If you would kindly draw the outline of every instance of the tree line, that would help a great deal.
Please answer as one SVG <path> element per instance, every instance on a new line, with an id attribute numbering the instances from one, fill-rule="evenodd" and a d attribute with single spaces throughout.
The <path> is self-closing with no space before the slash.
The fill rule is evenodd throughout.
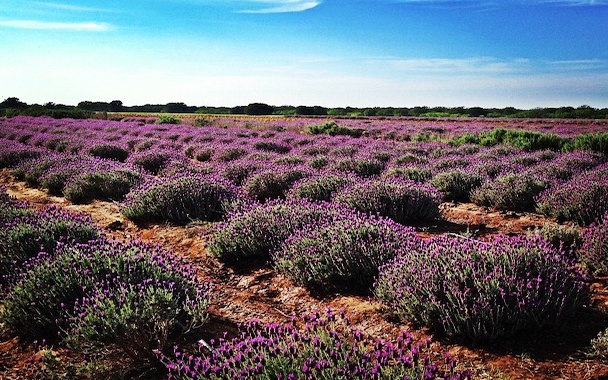
<path id="1" fill-rule="evenodd" d="M 0 116 L 9 116 L 20 114 L 35 116 L 46 115 L 56 117 L 90 117 L 96 112 L 179 113 L 250 115 L 292 115 L 315 116 L 381 116 L 385 117 L 398 116 L 421 117 L 498 117 L 521 118 L 579 118 L 602 119 L 608 118 L 608 108 L 595 108 L 585 105 L 577 107 L 568 106 L 527 109 L 518 109 L 513 107 L 497 108 L 469 107 L 428 107 L 424 106 L 408 107 L 343 107 L 331 108 L 320 106 L 293 106 L 289 105 L 275 106 L 262 103 L 252 103 L 245 105 L 232 107 L 190 106 L 182 102 L 174 102 L 163 104 L 152 104 L 125 106 L 119 99 L 108 102 L 96 101 L 82 101 L 75 106 L 71 105 L 56 104 L 51 102 L 41 105 L 35 104 L 30 105 L 13 96 L 0 103 Z"/>

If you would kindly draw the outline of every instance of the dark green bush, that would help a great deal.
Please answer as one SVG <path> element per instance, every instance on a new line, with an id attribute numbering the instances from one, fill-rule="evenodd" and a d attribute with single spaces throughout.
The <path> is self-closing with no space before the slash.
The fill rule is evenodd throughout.
<path id="1" fill-rule="evenodd" d="M 454 170 L 437 174 L 429 183 L 443 193 L 446 200 L 459 201 L 466 202 L 470 200 L 470 194 L 472 190 L 480 186 L 483 182 L 482 177 L 474 173 L 466 172 L 462 170 Z"/>
<path id="2" fill-rule="evenodd" d="M 127 159 L 129 155 L 129 151 L 122 147 L 121 146 L 103 143 L 99 143 L 92 146 L 87 150 L 91 155 L 96 157 L 117 160 L 123 162 Z"/>
<path id="3" fill-rule="evenodd" d="M 81 175 L 69 181 L 63 190 L 63 194 L 65 198 L 76 204 L 88 203 L 94 199 L 105 200 L 122 200 L 126 194 L 130 192 L 132 188 L 138 185 L 142 179 L 140 174 L 131 170 L 118 170 L 103 171 L 87 173 Z"/>
<path id="4" fill-rule="evenodd" d="M 547 185 L 543 181 L 524 174 L 508 174 L 497 178 L 493 181 L 487 182 L 472 191 L 471 196 L 471 200 L 478 205 L 489 206 L 501 210 L 523 211 L 533 209 L 535 204 L 535 196 L 545 189 Z"/>
<path id="5" fill-rule="evenodd" d="M 359 137 L 363 135 L 365 131 L 364 129 L 357 129 L 344 126 L 339 126 L 335 121 L 331 121 L 321 125 L 312 125 L 308 127 L 307 132 L 310 134 L 327 134 L 331 136 L 341 135 L 345 135 L 353 137 Z"/>

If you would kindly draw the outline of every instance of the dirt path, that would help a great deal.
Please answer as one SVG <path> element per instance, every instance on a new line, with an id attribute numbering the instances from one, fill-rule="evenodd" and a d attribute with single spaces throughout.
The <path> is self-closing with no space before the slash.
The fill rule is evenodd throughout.
<path id="1" fill-rule="evenodd" d="M 370 297 L 335 294 L 318 298 L 268 267 L 253 269 L 248 273 L 237 273 L 208 255 L 205 248 L 205 240 L 212 228 L 210 224 L 194 223 L 184 227 L 157 225 L 146 227 L 137 226 L 122 216 L 117 203 L 96 201 L 87 205 L 74 205 L 62 198 L 50 196 L 44 191 L 29 188 L 22 182 L 17 182 L 4 169 L 0 174 L 0 182 L 5 185 L 9 194 L 39 207 L 48 204 L 55 204 L 67 209 L 89 215 L 107 234 L 120 239 L 138 238 L 158 244 L 196 263 L 200 268 L 200 275 L 215 285 L 214 297 L 210 310 L 215 330 L 234 330 L 236 324 L 255 318 L 268 322 L 288 321 L 289 317 L 327 307 L 342 308 L 356 326 L 364 330 L 367 335 L 374 337 L 393 337 L 400 329 L 409 329 L 418 337 L 427 336 L 426 332 L 392 321 L 377 302 Z M 500 348 L 477 349 L 442 343 L 442 350 L 447 350 L 468 364 L 478 378 L 527 379 L 591 379 L 608 378 L 608 364 L 586 359 L 583 351 L 600 328 L 606 326 L 605 317 L 591 311 L 584 311 L 563 332 L 530 341 L 521 348 L 521 341 L 511 344 L 507 342 Z M 463 231 L 467 226 L 482 229 L 484 234 L 503 232 L 523 232 L 531 226 L 540 226 L 549 221 L 541 216 L 530 214 L 511 215 L 492 212 L 471 204 L 444 204 L 441 211 L 447 221 L 426 228 L 424 234 Z M 594 284 L 597 293 L 606 297 L 596 301 L 608 305 L 604 283 Z M 519 348 L 509 350 L 510 346 Z"/>

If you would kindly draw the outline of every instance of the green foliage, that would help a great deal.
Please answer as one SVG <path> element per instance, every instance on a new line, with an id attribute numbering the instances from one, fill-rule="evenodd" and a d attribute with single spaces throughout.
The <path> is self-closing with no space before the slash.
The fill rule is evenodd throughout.
<path id="1" fill-rule="evenodd" d="M 352 128 L 345 126 L 339 126 L 335 121 L 331 121 L 321 125 L 312 125 L 307 127 L 307 133 L 315 135 L 316 134 L 327 134 L 331 136 L 341 135 L 345 135 L 353 137 L 358 137 L 362 136 L 365 130 Z"/>
<path id="2" fill-rule="evenodd" d="M 535 202 L 534 197 L 547 187 L 546 183 L 525 174 L 507 174 L 489 182 L 487 182 L 472 191 L 471 196 L 471 200 L 478 205 L 493 207 L 500 210 L 504 210 L 523 211 L 533 209 Z"/>
<path id="3" fill-rule="evenodd" d="M 94 199 L 105 200 L 122 200 L 127 193 L 141 181 L 141 175 L 134 171 L 116 169 L 118 170 L 103 171 L 87 173 L 83 174 L 68 182 L 63 191 L 65 198 L 76 204 L 88 203 Z"/>
<path id="4" fill-rule="evenodd" d="M 406 167 L 397 167 L 389 168 L 383 175 L 386 177 L 395 177 L 413 181 L 421 183 L 425 182 L 432 178 L 432 171 L 428 168 L 419 167 L 415 166 L 410 166 Z"/>
<path id="5" fill-rule="evenodd" d="M 546 241 L 551 243 L 554 247 L 574 248 L 579 246 L 582 241 L 579 231 L 575 228 L 561 225 L 545 224 L 542 228 L 538 228 L 533 231 L 533 233 L 538 235 Z"/>
<path id="6" fill-rule="evenodd" d="M 340 159 L 332 165 L 332 168 L 339 171 L 356 173 L 355 174 L 364 178 L 373 176 L 381 174 L 385 167 L 385 163 L 374 159 L 350 157 Z"/>
<path id="7" fill-rule="evenodd" d="M 158 117 L 156 121 L 156 124 L 180 124 L 181 120 L 169 114 L 163 114 Z"/>
<path id="8" fill-rule="evenodd" d="M 129 155 L 129 151 L 122 147 L 117 145 L 103 143 L 101 144 L 96 144 L 90 147 L 88 151 L 91 155 L 102 158 L 117 160 L 123 162 L 126 160 Z"/>
<path id="9" fill-rule="evenodd" d="M 577 135 L 567 146 L 567 150 L 590 150 L 600 152 L 606 156 L 608 156 L 608 132 L 601 133 L 589 133 Z"/>
<path id="10" fill-rule="evenodd" d="M 293 183 L 300 179 L 307 177 L 311 174 L 306 171 L 301 169 L 282 169 L 280 170 L 266 171 L 252 175 L 244 184 L 244 188 L 248 195 L 257 200 L 262 202 L 270 199 L 285 198 L 287 192 Z"/>
<path id="11" fill-rule="evenodd" d="M 482 184 L 482 179 L 478 174 L 467 172 L 460 170 L 454 170 L 437 174 L 430 182 L 431 184 L 443 193 L 446 200 L 459 201 L 466 202 L 470 200 L 470 194 L 472 190 L 478 187 Z"/>

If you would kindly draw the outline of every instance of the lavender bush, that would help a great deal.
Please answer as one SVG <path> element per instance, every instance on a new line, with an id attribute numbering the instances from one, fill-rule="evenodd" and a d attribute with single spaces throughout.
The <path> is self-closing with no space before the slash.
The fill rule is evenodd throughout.
<path id="1" fill-rule="evenodd" d="M 476 204 L 484 206 L 489 206 L 501 210 L 506 210 L 523 211 L 533 209 L 535 203 L 534 199 L 548 184 L 532 176 L 523 174 L 509 174 L 499 177 L 492 181 L 485 183 L 471 192 L 471 200 Z"/>
<path id="2" fill-rule="evenodd" d="M 435 359 L 429 342 L 416 342 L 410 334 L 403 332 L 393 341 L 379 340 L 368 342 L 360 331 L 353 328 L 344 314 L 328 311 L 303 316 L 304 329 L 299 329 L 295 318 L 290 324 L 263 324 L 255 320 L 248 323 L 240 336 L 231 340 L 223 339 L 212 343 L 211 350 L 202 345 L 197 353 L 192 354 L 176 349 L 171 357 L 159 354 L 169 373 L 169 378 L 189 380 L 200 379 L 256 379 L 261 380 L 318 379 L 335 380 L 358 379 L 448 379 L 456 380 L 470 378 L 470 373 L 456 370 L 456 361 L 446 353 L 442 359 Z"/>
<path id="3" fill-rule="evenodd" d="M 387 178 L 367 180 L 346 188 L 336 195 L 335 201 L 363 212 L 382 215 L 403 224 L 421 222 L 431 220 L 439 215 L 439 207 L 442 197 L 441 193 L 431 186 L 401 179 L 390 177 Z"/>
<path id="4" fill-rule="evenodd" d="M 590 172 L 581 174 L 568 181 L 553 187 L 540 194 L 536 199 L 537 205 L 537 210 L 541 213 L 562 220 L 570 220 L 583 225 L 587 225 L 597 220 L 602 217 L 604 213 L 608 211 L 608 166 L 604 165 Z"/>
<path id="5" fill-rule="evenodd" d="M 96 157 L 115 160 L 122 162 L 126 160 L 129 155 L 129 151 L 125 148 L 121 146 L 115 144 L 103 143 L 97 143 L 88 148 L 89 154 Z"/>
<path id="6" fill-rule="evenodd" d="M 150 180 L 128 194 L 123 205 L 122 212 L 126 217 L 137 222 L 169 221 L 174 223 L 183 224 L 195 219 L 214 221 L 221 219 L 235 200 L 239 198 L 240 191 L 221 177 L 197 174 L 178 175 L 160 180 L 156 179 Z"/>
<path id="7" fill-rule="evenodd" d="M 277 249 L 290 236 L 310 225 L 315 225 L 324 220 L 333 220 L 346 215 L 345 210 L 331 203 L 321 202 L 312 202 L 305 199 L 295 199 L 287 201 L 273 201 L 229 214 L 226 221 L 219 225 L 209 244 L 209 251 L 221 260 L 228 263 L 239 263 L 248 262 L 253 259 L 267 260 L 272 252 Z"/>
<path id="8" fill-rule="evenodd" d="M 139 172 L 127 169 L 117 169 L 106 171 L 93 171 L 74 177 L 67 182 L 63 190 L 63 194 L 65 198 L 76 204 L 88 203 L 94 199 L 107 200 L 122 200 L 126 194 L 130 192 L 133 187 L 140 183 L 142 177 Z"/>
<path id="9" fill-rule="evenodd" d="M 338 159 L 331 167 L 332 169 L 344 172 L 351 172 L 361 177 L 365 178 L 381 174 L 385 166 L 384 162 L 374 159 L 368 158 L 349 157 Z"/>
<path id="10" fill-rule="evenodd" d="M 8 281 L 7 276 L 13 276 L 15 270 L 20 268 L 22 264 L 42 251 L 52 256 L 59 242 L 68 243 L 83 243 L 99 237 L 99 231 L 94 227 L 91 218 L 63 211 L 56 207 L 48 207 L 37 212 L 29 210 L 22 205 L 4 208 L 0 214 L 7 218 L 0 222 L 0 246 L 2 254 L 0 258 L 0 274 L 3 283 Z"/>
<path id="11" fill-rule="evenodd" d="M 457 169 L 450 171 L 440 173 L 434 176 L 430 183 L 433 186 L 443 193 L 446 200 L 459 201 L 466 202 L 470 200 L 470 194 L 472 190 L 480 186 L 483 181 L 482 177 L 475 173 Z"/>
<path id="12" fill-rule="evenodd" d="M 379 266 L 393 258 L 399 249 L 409 249 L 419 241 L 413 229 L 404 227 L 387 219 L 370 217 L 364 214 L 352 212 L 344 219 L 323 221 L 309 229 L 300 231 L 288 238 L 272 256 L 273 262 L 278 271 L 286 274 L 300 284 L 318 290 L 324 290 L 340 288 L 351 290 L 359 289 L 368 290 L 377 274 Z"/>
<path id="13" fill-rule="evenodd" d="M 302 179 L 293 184 L 287 195 L 287 198 L 306 198 L 311 200 L 324 201 L 330 201 L 333 195 L 347 186 L 352 184 L 355 182 L 354 178 L 346 175 L 329 172 Z"/>
<path id="14" fill-rule="evenodd" d="M 590 271 L 594 276 L 608 276 L 608 211 L 600 221 L 593 224 L 584 232 L 582 237 L 583 241 L 582 247 L 578 251 L 579 255 L 579 259 Z"/>
<path id="15" fill-rule="evenodd" d="M 464 338 L 476 341 L 489 341 L 511 336 L 521 332 L 557 324 L 588 300 L 588 289 L 581 274 L 563 252 L 538 237 L 498 237 L 488 243 L 460 237 L 445 236 L 430 240 L 418 250 L 405 251 L 390 263 L 382 267 L 375 289 L 376 295 L 399 316 L 408 321 L 420 323 L 448 336 Z"/>
<path id="16" fill-rule="evenodd" d="M 294 182 L 303 178 L 310 176 L 310 173 L 305 169 L 289 167 L 277 167 L 253 175 L 244 183 L 243 187 L 249 196 L 261 202 L 271 199 L 285 198 L 287 192 Z"/>
<path id="17" fill-rule="evenodd" d="M 116 344 L 135 360 L 145 362 L 154 360 L 153 350 L 166 350 L 179 336 L 200 325 L 206 320 L 209 290 L 206 284 L 197 280 L 195 268 L 178 260 L 172 255 L 155 247 L 136 242 L 125 244 L 98 240 L 84 244 L 64 246 L 53 256 L 43 253 L 25 266 L 18 280 L 8 294 L 1 318 L 9 329 L 28 339 L 52 338 L 58 334 L 70 344 L 78 347 L 94 344 Z"/>

